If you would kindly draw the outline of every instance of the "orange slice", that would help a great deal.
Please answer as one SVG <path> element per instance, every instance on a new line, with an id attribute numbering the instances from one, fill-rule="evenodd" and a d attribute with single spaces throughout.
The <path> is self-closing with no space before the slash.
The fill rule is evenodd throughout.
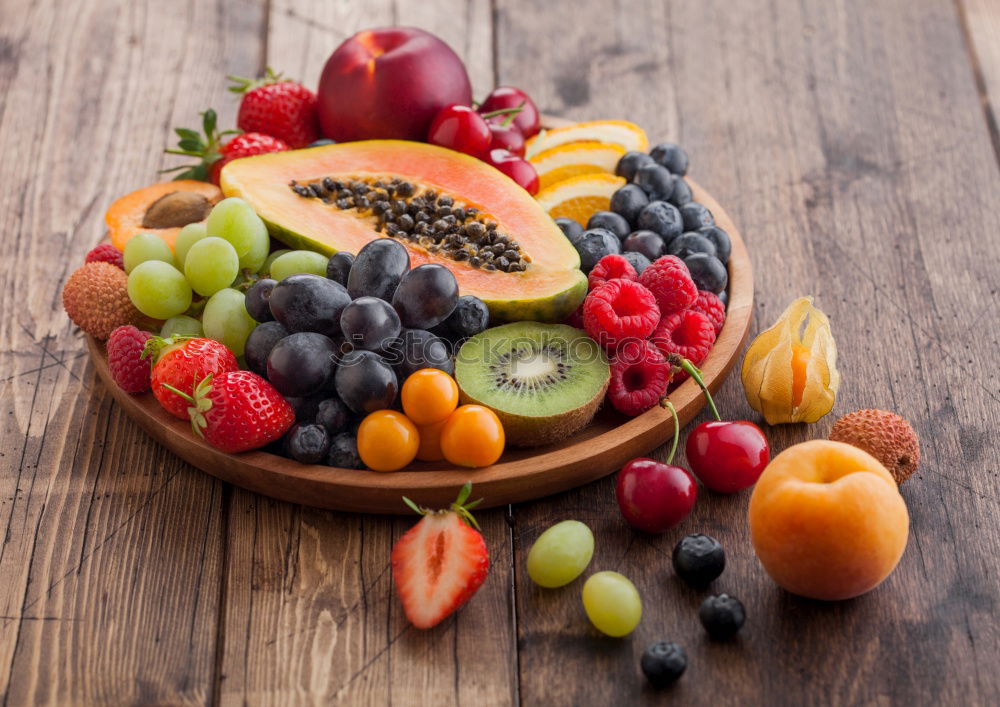
<path id="1" fill-rule="evenodd" d="M 603 120 L 578 123 L 542 132 L 528 140 L 526 144 L 526 155 L 530 158 L 552 148 L 576 142 L 597 142 L 618 145 L 627 150 L 646 151 L 648 147 L 648 139 L 644 131 L 638 126 L 630 122 L 613 120 Z"/>
<path id="2" fill-rule="evenodd" d="M 589 141 L 570 143 L 551 148 L 536 155 L 528 161 L 534 166 L 539 178 L 539 189 L 543 190 L 560 181 L 583 174 L 598 173 L 606 173 L 613 174 L 618 161 L 625 152 L 623 147 L 614 144 Z"/>
<path id="3" fill-rule="evenodd" d="M 585 227 L 590 217 L 598 211 L 609 210 L 611 197 L 616 190 L 625 184 L 624 178 L 601 172 L 576 176 L 554 184 L 538 193 L 536 199 L 552 218 L 571 218 Z"/>

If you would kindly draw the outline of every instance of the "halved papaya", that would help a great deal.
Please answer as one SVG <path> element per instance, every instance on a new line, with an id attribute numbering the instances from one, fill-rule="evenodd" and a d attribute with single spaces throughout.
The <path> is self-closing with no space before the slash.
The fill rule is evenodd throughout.
<path id="1" fill-rule="evenodd" d="M 159 235 L 172 249 L 178 232 L 184 225 L 205 220 L 212 206 L 221 199 L 221 191 L 214 185 L 205 182 L 190 180 L 178 180 L 153 184 L 130 193 L 116 200 L 106 212 L 105 219 L 108 226 L 112 244 L 121 251 L 134 235 L 147 232 Z"/>
<path id="2" fill-rule="evenodd" d="M 537 202 L 510 178 L 478 159 L 440 147 L 408 141 L 376 140 L 344 143 L 233 160 L 222 169 L 221 184 L 224 195 L 247 199 L 268 226 L 274 237 L 290 246 L 327 253 L 342 251 L 354 253 L 374 238 L 395 237 L 408 248 L 412 266 L 427 263 L 443 264 L 455 274 L 462 294 L 476 295 L 486 302 L 495 321 L 558 321 L 576 309 L 587 292 L 587 279 L 579 270 L 579 254 Z"/>

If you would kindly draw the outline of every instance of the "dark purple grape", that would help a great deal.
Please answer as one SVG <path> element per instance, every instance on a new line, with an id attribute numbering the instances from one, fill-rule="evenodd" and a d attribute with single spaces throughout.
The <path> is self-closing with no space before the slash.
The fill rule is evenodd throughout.
<path id="1" fill-rule="evenodd" d="M 434 368 L 444 371 L 450 375 L 454 375 L 454 364 L 447 345 L 444 340 L 428 331 L 417 329 L 404 329 L 400 337 L 391 345 L 386 357 L 394 368 L 400 381 L 404 382 L 415 371 L 425 368 Z"/>
<path id="2" fill-rule="evenodd" d="M 245 293 L 245 307 L 252 318 L 259 322 L 268 322 L 273 320 L 274 318 L 269 306 L 269 299 L 273 289 L 278 284 L 275 280 L 268 278 L 262 278 L 253 284 Z"/>
<path id="3" fill-rule="evenodd" d="M 288 276 L 275 286 L 270 297 L 270 307 L 275 319 L 283 325 L 290 333 L 305 332 L 312 332 L 332 337 L 340 334 L 340 317 L 343 310 L 349 303 L 351 299 L 346 290 L 341 284 L 317 275 L 307 274 Z"/>
<path id="4" fill-rule="evenodd" d="M 674 175 L 674 186 L 669 202 L 678 207 L 693 201 L 693 195 L 689 185 L 683 177 L 678 175 Z"/>
<path id="5" fill-rule="evenodd" d="M 628 235 L 623 243 L 623 250 L 626 252 L 639 252 L 652 262 L 662 256 L 665 250 L 665 244 L 662 238 L 655 232 L 648 230 L 638 230 Z"/>
<path id="6" fill-rule="evenodd" d="M 360 458 L 357 447 L 356 434 L 346 433 L 336 434 L 331 441 L 326 462 L 327 466 L 349 469 L 365 469 L 364 465 Z"/>
<path id="7" fill-rule="evenodd" d="M 249 370 L 262 376 L 267 376 L 267 359 L 271 351 L 278 342 L 290 334 L 279 322 L 271 321 L 258 325 L 250 334 L 246 341 L 244 354 Z"/>
<path id="8" fill-rule="evenodd" d="M 636 172 L 641 166 L 656 162 L 648 154 L 636 151 L 629 151 L 622 156 L 616 166 L 615 175 L 623 177 L 628 181 L 632 180 Z"/>
<path id="9" fill-rule="evenodd" d="M 581 263 L 580 268 L 586 275 L 605 255 L 621 253 L 621 241 L 610 231 L 604 228 L 599 228 L 586 231 L 575 246 L 580 256 Z"/>
<path id="10" fill-rule="evenodd" d="M 699 290 L 706 290 L 717 294 L 724 291 L 728 282 L 728 273 L 726 267 L 716 257 L 703 253 L 695 253 L 683 259 L 688 268 L 692 279 Z"/>
<path id="11" fill-rule="evenodd" d="M 697 232 L 685 232 L 673 240 L 667 248 L 667 252 L 682 259 L 682 260 L 695 253 L 704 253 L 712 256 L 716 256 L 716 249 L 714 243 L 702 234 Z"/>
<path id="12" fill-rule="evenodd" d="M 572 243 L 578 241 L 584 230 L 582 226 L 576 221 L 569 218 L 556 218 L 555 221 L 556 225 L 560 228 L 568 240 Z"/>
<path id="13" fill-rule="evenodd" d="M 477 297 L 470 295 L 460 296 L 454 310 L 448 318 L 432 329 L 431 333 L 454 342 L 462 340 L 484 331 L 489 325 L 489 310 L 485 303 Z"/>
<path id="14" fill-rule="evenodd" d="M 642 188 L 650 200 L 667 200 L 672 193 L 674 182 L 673 175 L 663 166 L 656 164 L 647 164 L 638 169 L 632 182 Z"/>
<path id="15" fill-rule="evenodd" d="M 314 421 L 317 415 L 320 402 L 325 398 L 321 395 L 299 396 L 284 396 L 286 400 L 293 409 L 295 413 L 297 423 L 310 423 Z"/>
<path id="16" fill-rule="evenodd" d="M 699 232 L 711 241 L 716 246 L 716 255 L 723 264 L 727 264 L 731 253 L 731 239 L 725 231 L 717 226 L 711 226 L 699 230 Z"/>
<path id="17" fill-rule="evenodd" d="M 591 216 L 587 224 L 587 229 L 604 228 L 612 232 L 620 239 L 624 239 L 629 233 L 631 229 L 628 221 L 621 215 L 612 211 L 598 211 Z"/>
<path id="18" fill-rule="evenodd" d="M 318 333 L 308 332 L 290 334 L 275 345 L 267 359 L 267 378 L 276 389 L 284 396 L 304 396 L 316 394 L 322 390 L 333 376 L 336 368 L 336 359 L 339 353 L 334 342 L 328 337 Z"/>
<path id="19" fill-rule="evenodd" d="M 650 266 L 651 262 L 646 256 L 641 253 L 633 251 L 629 251 L 622 254 L 629 262 L 636 271 L 637 274 L 641 274 L 646 268 Z"/>
<path id="20" fill-rule="evenodd" d="M 641 211 L 649 202 L 649 198 L 641 187 L 635 184 L 626 184 L 617 190 L 612 196 L 610 202 L 610 209 L 619 214 L 631 224 L 636 222 Z"/>
<path id="21" fill-rule="evenodd" d="M 391 407 L 399 388 L 396 375 L 384 358 L 370 351 L 355 350 L 343 355 L 335 375 L 335 384 L 337 393 L 346 406 L 357 414 L 368 413 Z"/>
<path id="22" fill-rule="evenodd" d="M 640 212 L 637 222 L 639 229 L 654 231 L 668 243 L 683 232 L 682 220 L 679 210 L 673 205 L 663 201 L 652 201 Z"/>
<path id="23" fill-rule="evenodd" d="M 349 273 L 355 259 L 354 255 L 345 251 L 339 251 L 329 258 L 326 274 L 327 278 L 337 282 L 346 287 Z"/>
<path id="24" fill-rule="evenodd" d="M 727 291 L 723 290 L 717 293 L 716 293 L 718 297 L 722 303 L 724 307 L 728 307 L 728 296 Z"/>
<path id="25" fill-rule="evenodd" d="M 336 434 L 344 430 L 348 425 L 351 420 L 351 413 L 344 403 L 338 397 L 332 397 L 321 400 L 318 404 L 316 414 L 314 419 L 316 423 L 323 426 L 331 435 Z"/>
<path id="26" fill-rule="evenodd" d="M 396 288 L 403 276 L 410 268 L 409 256 L 405 247 L 391 238 L 386 237 L 374 240 L 365 245 L 356 256 L 347 280 L 347 291 L 352 299 L 364 296 L 371 296 L 390 301 Z"/>
<path id="27" fill-rule="evenodd" d="M 392 298 L 392 303 L 404 327 L 426 329 L 436 325 L 445 320 L 452 312 L 457 304 L 459 290 L 457 281 L 453 273 L 444 266 L 435 264 L 425 264 L 412 269 L 403 276 Z"/>
<path id="28" fill-rule="evenodd" d="M 663 166 L 673 174 L 682 176 L 686 174 L 689 162 L 688 156 L 684 150 L 676 144 L 672 143 L 662 143 L 653 147 L 648 154 L 659 164 Z"/>
<path id="29" fill-rule="evenodd" d="M 330 440 L 327 430 L 319 424 L 295 424 L 286 435 L 285 444 L 288 455 L 294 460 L 304 464 L 316 464 L 325 458 L 329 450 Z"/>
<path id="30" fill-rule="evenodd" d="M 679 207 L 685 231 L 693 231 L 715 225 L 714 219 L 708 208 L 697 202 L 690 202 Z"/>
<path id="31" fill-rule="evenodd" d="M 375 351 L 381 350 L 399 335 L 401 328 L 399 315 L 387 301 L 373 297 L 365 296 L 354 300 L 343 310 L 341 317 L 341 328 L 346 341 L 354 348 Z"/>

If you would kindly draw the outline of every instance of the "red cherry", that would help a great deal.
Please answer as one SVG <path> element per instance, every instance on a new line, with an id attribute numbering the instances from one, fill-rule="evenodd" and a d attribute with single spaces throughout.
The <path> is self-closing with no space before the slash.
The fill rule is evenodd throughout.
<path id="1" fill-rule="evenodd" d="M 448 148 L 478 157 L 484 154 L 489 148 L 492 135 L 485 119 L 478 113 L 468 106 L 455 104 L 443 108 L 435 115 L 428 133 L 427 139 L 429 143 Z"/>
<path id="2" fill-rule="evenodd" d="M 640 457 L 628 462 L 619 473 L 616 480 L 616 497 L 622 513 L 628 523 L 636 529 L 649 533 L 662 533 L 676 526 L 688 516 L 694 506 L 697 495 L 697 486 L 692 474 L 683 468 Z"/>
<path id="3" fill-rule="evenodd" d="M 770 460 L 769 445 L 761 429 L 750 421 L 710 421 L 698 425 L 689 435 L 686 442 L 686 455 L 693 472 L 708 489 L 723 493 L 734 493 L 752 486 L 758 479 Z"/>
<path id="4" fill-rule="evenodd" d="M 515 155 L 523 158 L 525 153 L 525 140 L 523 135 L 516 125 L 506 123 L 506 121 L 499 123 L 487 120 L 488 126 L 491 132 L 492 137 L 490 145 L 490 149 L 505 149 Z"/>
<path id="5" fill-rule="evenodd" d="M 518 127 L 525 138 L 530 138 L 540 131 L 540 121 L 538 109 L 529 96 L 518 88 L 503 86 L 494 89 L 486 98 L 478 108 L 480 113 L 487 113 L 514 108 L 521 108 L 514 118 L 513 123 Z M 501 122 L 505 120 L 505 116 L 496 116 L 492 121 Z"/>
<path id="6" fill-rule="evenodd" d="M 531 164 L 525 160 L 504 149 L 491 149 L 483 160 L 495 167 L 508 176 L 533 195 L 537 193 L 539 182 L 537 174 Z"/>

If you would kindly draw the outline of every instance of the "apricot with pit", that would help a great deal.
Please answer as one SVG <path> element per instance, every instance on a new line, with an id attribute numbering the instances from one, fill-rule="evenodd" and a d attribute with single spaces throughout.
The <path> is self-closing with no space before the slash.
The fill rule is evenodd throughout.
<path id="1" fill-rule="evenodd" d="M 814 440 L 790 447 L 774 458 L 763 472 L 754 489 L 749 506 L 749 523 L 754 549 L 765 570 L 780 586 L 797 595 L 822 600 L 843 600 L 863 594 L 878 586 L 896 567 L 906 547 L 909 521 L 907 509 L 892 476 L 879 461 L 867 453 L 848 444 L 826 440 Z"/>

